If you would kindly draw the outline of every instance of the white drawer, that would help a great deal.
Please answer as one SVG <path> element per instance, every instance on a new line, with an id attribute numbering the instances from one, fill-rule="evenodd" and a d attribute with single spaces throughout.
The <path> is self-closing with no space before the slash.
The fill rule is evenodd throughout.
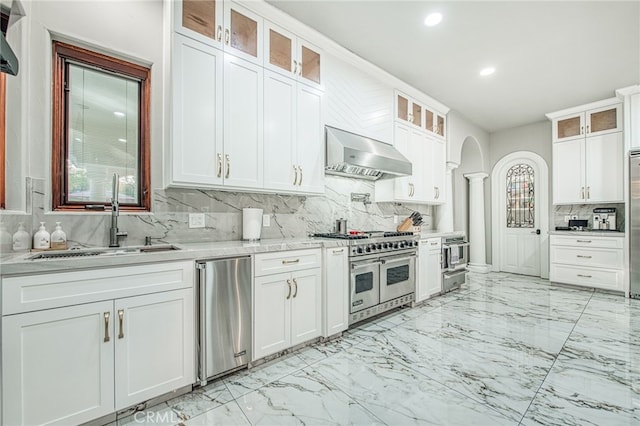
<path id="1" fill-rule="evenodd" d="M 581 236 L 579 235 L 574 236 L 556 235 L 550 235 L 550 245 L 562 246 L 581 247 L 606 248 L 617 249 L 623 249 L 624 238 L 618 237 L 605 237 L 586 235 Z"/>
<path id="2" fill-rule="evenodd" d="M 421 245 L 426 246 L 427 250 L 432 251 L 441 251 L 441 238 L 428 238 L 430 239 L 421 240 L 420 243 Z"/>
<path id="3" fill-rule="evenodd" d="M 187 261 L 112 268 L 94 269 L 79 271 L 10 277 L 2 278 L 2 315 L 12 314 L 120 298 L 190 287 L 194 285 L 194 262 Z"/>
<path id="4" fill-rule="evenodd" d="M 292 251 L 274 252 L 255 255 L 255 264 L 254 266 L 255 276 L 260 276 L 320 267 L 321 265 L 321 249 L 300 250 Z"/>
<path id="5" fill-rule="evenodd" d="M 559 263 L 578 266 L 610 268 L 623 268 L 624 264 L 623 249 L 599 249 L 579 248 L 564 246 L 550 246 L 550 259 L 551 263 Z"/>
<path id="6" fill-rule="evenodd" d="M 605 289 L 610 290 L 623 291 L 624 271 L 621 269 L 600 269 L 581 267 L 552 264 L 550 268 L 550 281 L 554 282 L 572 284 Z"/>

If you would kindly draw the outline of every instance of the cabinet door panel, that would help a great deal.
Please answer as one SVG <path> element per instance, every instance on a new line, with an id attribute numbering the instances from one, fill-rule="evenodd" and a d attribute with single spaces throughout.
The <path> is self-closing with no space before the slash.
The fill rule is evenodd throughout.
<path id="1" fill-rule="evenodd" d="M 300 75 L 304 81 L 315 83 L 317 85 L 321 85 L 321 55 L 317 48 L 311 46 L 302 42 L 301 46 L 299 59 L 301 68 L 300 71 Z"/>
<path id="2" fill-rule="evenodd" d="M 266 70 L 264 78 L 264 100 L 265 104 L 264 113 L 264 186 L 268 189 L 289 191 L 294 189 L 294 181 L 296 180 L 295 157 L 296 107 L 297 84 L 294 80 Z"/>
<path id="3" fill-rule="evenodd" d="M 177 32 L 194 39 L 214 47 L 222 48 L 222 34 L 223 4 L 222 0 L 184 0 L 175 2 L 175 20 L 174 27 Z"/>
<path id="4" fill-rule="evenodd" d="M 176 34 L 174 44 L 174 66 L 173 113 L 173 156 L 172 183 L 215 185 L 222 185 L 222 173 L 218 155 L 222 155 L 222 92 L 222 52 L 214 48 L 208 47 L 190 39 Z"/>
<path id="5" fill-rule="evenodd" d="M 584 140 L 579 140 L 566 141 L 553 144 L 553 204 L 559 204 L 580 203 L 585 201 L 584 167 L 585 161 Z"/>
<path id="6" fill-rule="evenodd" d="M 567 140 L 584 137 L 584 114 L 582 113 L 575 115 L 553 120 L 553 141 L 562 140 Z"/>
<path id="7" fill-rule="evenodd" d="M 228 186 L 255 188 L 263 188 L 263 68 L 229 54 L 224 53 L 224 70 L 225 74 L 224 85 L 224 161 L 225 165 L 224 178 L 224 184 Z"/>
<path id="8" fill-rule="evenodd" d="M 414 160 L 411 150 L 411 138 L 412 132 L 408 127 L 396 125 L 395 128 L 394 146 L 400 153 L 411 160 L 413 164 L 413 171 L 416 172 L 416 168 Z M 395 199 L 407 201 L 411 201 L 411 196 L 415 188 L 414 177 L 412 176 L 405 176 L 393 179 L 394 185 Z M 385 185 L 387 182 L 377 182 L 376 185 Z M 399 101 L 402 97 L 398 97 Z M 384 201 L 392 201 L 390 199 Z"/>
<path id="9" fill-rule="evenodd" d="M 293 292 L 291 281 L 291 273 L 255 277 L 254 298 L 254 316 L 253 320 L 254 328 L 253 337 L 254 341 L 253 360 L 259 359 L 286 349 L 290 346 L 291 336 L 290 318 L 291 314 L 291 299 Z"/>
<path id="10" fill-rule="evenodd" d="M 623 141 L 622 132 L 605 134 L 601 136 L 591 136 L 586 139 L 586 177 L 587 197 L 589 202 L 622 202 L 624 198 L 623 193 L 623 176 L 624 164 Z"/>
<path id="11" fill-rule="evenodd" d="M 319 267 L 311 270 L 300 271 L 292 274 L 292 279 L 294 286 L 294 291 L 291 301 L 292 306 L 291 319 L 291 347 L 317 337 L 321 335 L 321 271 Z"/>
<path id="12" fill-rule="evenodd" d="M 322 112 L 323 98 L 323 92 L 299 83 L 297 95 L 297 133 L 296 156 L 300 174 L 298 188 L 304 193 L 324 193 L 324 140 Z"/>
<path id="13" fill-rule="evenodd" d="M 294 43 L 293 36 L 287 32 L 275 27 L 271 26 L 266 30 L 268 31 L 266 40 L 267 46 L 265 50 L 267 53 L 267 58 L 266 65 L 270 68 L 275 68 L 279 71 L 282 70 L 288 75 L 292 75 L 292 68 L 294 48 Z"/>
<path id="14" fill-rule="evenodd" d="M 326 249 L 325 253 L 324 282 L 323 299 L 324 315 L 323 336 L 327 337 L 346 330 L 348 326 L 349 304 L 349 281 L 348 258 L 348 247 L 342 247 L 340 248 Z"/>
<path id="15" fill-rule="evenodd" d="M 225 39 L 224 50 L 251 62 L 262 65 L 262 54 L 263 48 L 262 44 L 263 19 L 258 15 L 232 2 L 225 2 Z"/>
<path id="16" fill-rule="evenodd" d="M 446 155 L 445 142 L 438 139 L 431 140 L 432 148 L 432 172 L 434 192 L 434 199 L 435 203 L 442 203 L 446 202 L 445 184 L 446 168 Z"/>
<path id="17" fill-rule="evenodd" d="M 408 98 L 402 95 L 398 94 L 396 100 L 397 118 L 408 122 L 409 116 L 409 103 Z"/>
<path id="18" fill-rule="evenodd" d="M 116 409 L 121 409 L 145 400 L 193 383 L 195 379 L 194 356 L 194 313 L 192 288 L 167 292 L 116 300 L 114 312 L 115 340 L 115 357 Z"/>
<path id="19" fill-rule="evenodd" d="M 79 424 L 110 413 L 114 410 L 114 392 L 113 371 L 114 367 L 113 302 L 107 301 L 2 317 L 2 363 L 3 425 L 31 424 Z M 105 322 L 105 313 L 109 314 L 109 322 Z M 110 340 L 104 341 L 107 334 Z"/>
<path id="20" fill-rule="evenodd" d="M 622 130 L 622 109 L 621 104 L 595 109 L 586 112 L 586 130 L 587 136 L 603 135 L 608 133 L 617 132 Z"/>

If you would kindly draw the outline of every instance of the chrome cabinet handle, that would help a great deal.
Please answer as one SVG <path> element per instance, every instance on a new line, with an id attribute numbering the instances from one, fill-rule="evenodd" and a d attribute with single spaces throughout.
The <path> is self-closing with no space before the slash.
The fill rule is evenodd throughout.
<path id="1" fill-rule="evenodd" d="M 433 246 L 438 245 L 438 242 L 432 242 L 429 244 Z"/>
<path id="2" fill-rule="evenodd" d="M 226 154 L 226 171 L 225 178 L 227 178 L 227 180 L 230 176 L 230 158 L 229 154 Z"/>
<path id="3" fill-rule="evenodd" d="M 222 155 L 219 153 L 217 154 L 218 158 L 218 167 L 217 176 L 219 179 L 222 175 L 222 162 L 223 164 Z"/>
<path id="4" fill-rule="evenodd" d="M 293 62 L 294 66 L 293 67 L 293 74 L 297 74 L 298 67 L 298 63 L 295 59 Z"/>
<path id="5" fill-rule="evenodd" d="M 295 165 L 293 165 L 294 174 L 294 178 L 293 185 L 295 186 L 297 185 L 298 177 L 298 173 L 297 166 Z"/>
<path id="6" fill-rule="evenodd" d="M 225 44 L 229 45 L 230 39 L 230 33 L 229 29 L 226 29 L 225 32 Z"/>
<path id="7" fill-rule="evenodd" d="M 583 186 L 581 189 L 581 198 L 584 199 L 585 199 L 585 189 Z"/>
<path id="8" fill-rule="evenodd" d="M 592 276 L 590 275 L 577 274 L 578 277 L 587 278 L 592 278 Z"/>
<path id="9" fill-rule="evenodd" d="M 587 134 L 590 133 L 590 127 L 588 124 L 586 127 L 586 132 Z"/>
<path id="10" fill-rule="evenodd" d="M 104 337 L 103 341 L 105 342 L 109 342 L 110 341 L 109 328 L 110 316 L 110 312 L 104 312 L 104 320 L 105 326 L 104 333 Z"/>
<path id="11" fill-rule="evenodd" d="M 300 261 L 299 257 L 298 259 L 292 260 L 282 260 L 282 264 L 292 264 L 299 263 Z"/>
<path id="12" fill-rule="evenodd" d="M 584 126 L 581 126 L 580 129 L 580 133 L 581 135 L 584 134 Z"/>
<path id="13" fill-rule="evenodd" d="M 332 250 L 332 253 L 335 254 L 339 254 L 344 252 L 344 248 L 340 249 L 338 249 Z"/>
<path id="14" fill-rule="evenodd" d="M 298 75 L 302 75 L 302 62 L 298 62 Z"/>
<path id="15" fill-rule="evenodd" d="M 125 310 L 121 309 L 119 311 L 118 309 L 119 325 L 119 331 L 118 338 L 120 339 L 124 338 L 123 323 L 124 315 L 124 311 Z"/>
<path id="16" fill-rule="evenodd" d="M 577 255 L 577 258 L 581 258 L 590 259 L 593 257 L 591 256 L 581 255 Z"/>
<path id="17" fill-rule="evenodd" d="M 300 178 L 298 184 L 298 186 L 301 186 L 303 181 L 303 171 L 301 166 L 298 166 L 298 169 L 300 173 Z"/>
<path id="18" fill-rule="evenodd" d="M 291 287 L 291 280 L 287 279 L 288 289 L 288 293 L 286 299 L 287 300 L 289 300 L 291 297 L 292 290 Z"/>
<path id="19" fill-rule="evenodd" d="M 589 240 L 576 240 L 577 243 L 590 243 L 593 241 Z"/>
<path id="20" fill-rule="evenodd" d="M 585 198 L 590 199 L 590 188 L 588 185 L 587 190 L 587 197 Z"/>
<path id="21" fill-rule="evenodd" d="M 295 292 L 292 297 L 295 298 L 297 296 L 298 288 L 298 284 L 296 278 L 293 278 L 293 282 L 295 286 Z"/>
<path id="22" fill-rule="evenodd" d="M 216 37 L 218 42 L 220 42 L 222 37 L 222 26 L 220 25 L 218 25 L 217 30 L 217 35 Z"/>

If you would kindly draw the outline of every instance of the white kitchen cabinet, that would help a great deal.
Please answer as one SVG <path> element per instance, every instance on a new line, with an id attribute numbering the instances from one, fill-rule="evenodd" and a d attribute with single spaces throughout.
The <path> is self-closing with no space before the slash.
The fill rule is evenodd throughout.
<path id="1" fill-rule="evenodd" d="M 612 202 L 623 202 L 624 198 L 623 179 L 624 153 L 622 132 L 615 132 L 602 135 L 553 143 L 553 204 L 562 204 L 593 203 Z"/>
<path id="2" fill-rule="evenodd" d="M 259 359 L 320 336 L 322 331 L 321 294 L 322 281 L 320 249 L 273 253 L 255 255 L 253 335 L 253 360 Z M 280 271 L 277 273 L 269 273 L 269 271 Z"/>
<path id="3" fill-rule="evenodd" d="M 237 188 L 263 188 L 263 68 L 259 66 L 229 54 L 224 53 L 224 125 L 223 129 L 224 139 L 223 149 L 217 152 L 218 157 L 223 159 L 223 181 L 225 186 Z"/>
<path id="4" fill-rule="evenodd" d="M 113 302 L 106 301 L 2 317 L 2 382 L 3 408 L 2 423 L 6 425 L 45 424 L 79 424 L 114 412 L 114 377 Z"/>
<path id="5" fill-rule="evenodd" d="M 171 144 L 171 182 L 178 186 L 188 186 L 192 185 L 207 186 L 222 185 L 223 181 L 223 101 L 223 55 L 221 51 L 183 36 L 176 34 L 174 38 L 173 61 L 173 140 Z"/>
<path id="6" fill-rule="evenodd" d="M 148 265 L 3 278 L 2 297 L 2 372 L 3 424 L 41 424 L 45 423 L 72 424 L 82 423 L 131 406 L 193 383 L 195 379 L 194 356 L 193 264 L 189 262 L 173 262 L 159 265 Z"/>
<path id="7" fill-rule="evenodd" d="M 292 33 L 270 22 L 265 21 L 264 30 L 265 55 L 264 60 L 264 66 L 266 68 L 314 87 L 322 88 L 322 55 L 319 48 L 298 37 Z"/>
<path id="8" fill-rule="evenodd" d="M 323 331 L 322 336 L 327 337 L 340 333 L 348 328 L 349 312 L 349 299 L 350 291 L 348 261 L 348 247 L 341 247 L 339 248 L 326 248 L 324 251 L 323 303 Z"/>
<path id="9" fill-rule="evenodd" d="M 446 116 L 433 108 L 410 97 L 400 92 L 396 91 L 395 97 L 396 113 L 396 120 L 402 123 L 411 125 L 426 131 L 430 134 L 442 139 L 446 138 L 445 132 L 446 128 Z"/>
<path id="10" fill-rule="evenodd" d="M 251 62 L 262 65 L 263 53 L 263 43 L 262 39 L 263 31 L 263 18 L 233 1 L 211 0 L 183 0 L 174 2 L 174 31 L 205 44 L 220 49 Z"/>
<path id="11" fill-rule="evenodd" d="M 564 141 L 600 135 L 622 131 L 622 105 L 618 99 L 614 98 L 613 99 L 604 101 L 551 114 L 548 116 L 552 116 L 553 142 Z M 567 115 L 562 115 L 565 111 Z"/>
<path id="12" fill-rule="evenodd" d="M 441 293 L 442 289 L 441 262 L 441 238 L 428 238 L 420 241 L 419 252 L 418 281 L 416 295 L 416 303 L 420 302 Z"/>
<path id="13" fill-rule="evenodd" d="M 394 145 L 412 164 L 412 175 L 376 181 L 375 188 L 376 202 L 409 202 L 423 204 L 439 204 L 445 202 L 444 186 L 446 167 L 446 153 L 444 141 L 437 139 L 423 130 L 416 129 L 400 123 L 396 123 Z"/>
<path id="14" fill-rule="evenodd" d="M 264 189 L 300 193 L 324 193 L 324 145 L 322 121 L 322 92 L 283 75 L 265 69 L 264 82 Z"/>
<path id="15" fill-rule="evenodd" d="M 579 234 L 575 236 L 563 235 L 550 235 L 550 281 L 618 291 L 623 291 L 625 274 L 624 265 L 624 240 L 623 236 L 607 237 L 595 236 L 591 234 Z"/>

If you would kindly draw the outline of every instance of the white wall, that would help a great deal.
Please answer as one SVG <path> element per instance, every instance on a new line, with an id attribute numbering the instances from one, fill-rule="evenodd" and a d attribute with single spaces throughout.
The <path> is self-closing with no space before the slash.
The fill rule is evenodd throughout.
<path id="1" fill-rule="evenodd" d="M 163 135 L 165 112 L 163 97 L 164 75 L 164 31 L 163 12 L 164 4 L 162 0 L 135 0 L 126 2 L 102 0 L 62 1 L 22 1 L 26 15 L 9 31 L 8 38 L 16 50 L 20 61 L 20 72 L 17 79 L 8 79 L 7 109 L 11 111 L 7 118 L 7 154 L 10 160 L 21 161 L 20 170 L 15 169 L 7 175 L 8 187 L 8 210 L 25 210 L 24 197 L 19 196 L 24 190 L 24 178 L 28 176 L 46 179 L 45 188 L 50 188 L 51 170 L 51 86 L 52 61 L 51 44 L 55 39 L 72 43 L 151 67 L 151 154 L 152 188 L 161 186 Z"/>

